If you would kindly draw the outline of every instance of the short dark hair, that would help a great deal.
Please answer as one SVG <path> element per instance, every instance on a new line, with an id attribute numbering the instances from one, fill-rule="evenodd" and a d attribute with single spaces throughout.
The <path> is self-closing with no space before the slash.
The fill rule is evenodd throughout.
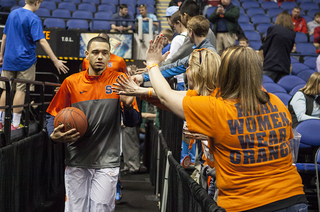
<path id="1" fill-rule="evenodd" d="M 295 6 L 293 9 L 293 10 L 296 9 L 300 10 L 301 12 L 301 8 L 299 6 Z"/>
<path id="2" fill-rule="evenodd" d="M 180 12 L 178 11 L 177 11 L 173 14 L 172 15 L 170 18 L 172 24 L 177 24 L 179 20 L 181 22 Z"/>
<path id="3" fill-rule="evenodd" d="M 120 9 L 128 8 L 129 7 L 125 4 L 120 4 L 119 6 L 119 10 Z"/>
<path id="4" fill-rule="evenodd" d="M 200 12 L 198 4 L 195 1 L 191 0 L 185 0 L 181 5 L 179 9 L 180 13 L 180 14 L 184 14 L 185 13 L 189 15 L 190 17 L 194 17 L 195 16 L 200 15 Z"/>
<path id="5" fill-rule="evenodd" d="M 90 39 L 87 45 L 87 50 L 89 50 L 91 46 L 91 43 L 94 42 L 103 42 L 108 43 L 109 47 L 110 47 L 109 41 L 106 39 L 102 37 L 93 37 L 95 38 Z"/>
<path id="6" fill-rule="evenodd" d="M 316 17 L 320 17 L 320 12 L 316 12 L 314 16 L 316 19 Z"/>
<path id="7" fill-rule="evenodd" d="M 239 43 L 241 41 L 246 41 L 244 42 L 249 43 L 248 37 L 247 39 L 245 36 L 243 36 L 239 39 Z"/>

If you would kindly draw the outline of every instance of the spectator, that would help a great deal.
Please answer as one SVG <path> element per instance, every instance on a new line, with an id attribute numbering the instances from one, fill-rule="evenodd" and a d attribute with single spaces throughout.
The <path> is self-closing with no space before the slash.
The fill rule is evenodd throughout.
<path id="1" fill-rule="evenodd" d="M 264 57 L 263 66 L 263 74 L 268 76 L 276 82 L 284 76 L 290 74 L 290 63 L 291 65 L 290 55 L 295 41 L 295 37 L 294 26 L 290 16 L 288 12 L 284 11 L 279 14 L 276 20 L 275 25 L 268 27 L 266 39 L 263 45 L 263 53 Z"/>
<path id="2" fill-rule="evenodd" d="M 291 18 L 294 25 L 294 31 L 297 32 L 302 32 L 306 34 L 308 33 L 308 30 L 306 20 L 302 17 L 301 16 L 300 18 L 301 8 L 297 6 L 293 8 Z"/>
<path id="3" fill-rule="evenodd" d="M 239 40 L 239 46 L 248 47 L 249 47 L 249 42 L 248 38 L 244 37 L 241 37 Z"/>
<path id="4" fill-rule="evenodd" d="M 145 4 L 141 4 L 139 7 L 139 11 L 140 15 L 137 16 L 136 19 L 142 19 L 144 21 L 143 24 L 143 33 L 149 33 L 149 24 L 148 20 L 151 19 L 153 20 L 153 31 L 155 34 L 156 29 L 155 27 L 159 28 L 159 22 L 157 22 L 158 20 L 155 14 L 149 13 L 147 11 L 147 6 Z"/>
<path id="5" fill-rule="evenodd" d="M 235 40 L 237 31 L 238 21 L 240 15 L 240 11 L 239 7 L 236 6 L 231 3 L 231 0 L 221 0 L 221 4 L 218 5 L 215 11 L 211 14 L 209 18 L 208 18 L 211 23 L 214 24 L 214 32 L 217 38 L 217 44 L 216 48 L 218 53 L 220 54 L 227 48 L 235 44 Z"/>
<path id="6" fill-rule="evenodd" d="M 160 34 L 162 34 L 164 36 L 165 40 L 163 44 L 164 45 L 163 48 L 162 54 L 163 54 L 170 50 L 171 45 L 173 37 L 173 31 L 172 31 L 169 29 L 165 29 L 161 31 Z"/>
<path id="7" fill-rule="evenodd" d="M 314 34 L 314 30 L 315 28 L 320 26 L 320 12 L 316 12 L 315 15 L 314 20 L 307 23 L 308 30 L 309 34 L 310 35 Z"/>
<path id="8" fill-rule="evenodd" d="M 126 19 L 133 20 L 133 16 L 132 18 L 131 15 L 128 14 L 128 8 L 126 4 L 120 4 L 118 13 L 113 14 L 112 19 L 117 20 L 119 21 L 111 22 L 111 28 L 110 32 L 122 32 L 133 33 L 132 29 L 133 23 L 131 22 L 126 21 Z"/>
<path id="9" fill-rule="evenodd" d="M 206 4 L 204 7 L 203 11 L 203 15 L 208 18 L 207 15 L 207 11 L 209 7 L 215 7 L 219 5 L 220 4 L 220 0 L 204 0 L 203 2 L 207 3 Z"/>
<path id="10" fill-rule="evenodd" d="M 168 24 L 172 30 L 173 32 L 174 30 L 174 28 L 171 22 L 171 17 L 175 12 L 179 10 L 179 7 L 177 6 L 171 6 L 167 8 L 166 11 L 166 17 Z"/>
<path id="11" fill-rule="evenodd" d="M 308 81 L 305 86 L 295 93 L 293 97 L 291 99 L 288 104 L 288 108 L 291 114 L 292 118 L 292 127 L 294 128 L 303 121 L 310 119 L 319 119 L 320 117 L 320 108 L 319 104 L 320 104 L 319 98 L 317 98 L 320 94 L 320 73 L 318 72 L 314 72 L 310 77 Z"/>
<path id="12" fill-rule="evenodd" d="M 70 69 L 63 64 L 67 61 L 58 60 L 44 36 L 42 27 L 42 23 L 39 17 L 35 13 L 39 8 L 43 0 L 26 0 L 26 5 L 22 8 L 16 9 L 9 14 L 3 33 L 1 46 L 0 65 L 3 64 L 1 77 L 7 77 L 8 79 L 15 78 L 25 80 L 35 80 L 36 62 L 37 61 L 35 49 L 38 42 L 54 64 L 60 75 L 61 71 L 66 74 Z M 25 100 L 26 88 L 26 83 L 16 83 L 14 90 L 16 90 L 13 100 L 13 105 L 23 105 Z M 20 128 L 20 121 L 23 107 L 13 108 L 13 117 L 11 127 L 11 131 Z M 0 130 L 3 129 L 5 118 L 5 109 L 0 109 L 0 117 L 2 120 L 0 124 Z M 0 106 L 5 106 L 6 96 L 6 92 L 2 92 L 0 102 Z M 2 80 L 1 84 L 1 88 L 5 90 L 6 88 L 5 84 Z M 29 90 L 35 90 L 32 85 Z"/>

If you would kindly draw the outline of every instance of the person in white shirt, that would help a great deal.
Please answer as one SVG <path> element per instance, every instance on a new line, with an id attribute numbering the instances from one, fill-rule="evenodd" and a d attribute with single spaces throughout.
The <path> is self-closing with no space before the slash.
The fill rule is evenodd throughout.
<path id="1" fill-rule="evenodd" d="M 314 20 L 307 23 L 308 31 L 309 35 L 315 34 L 314 33 L 314 29 L 319 26 L 320 26 L 320 12 L 316 12 L 315 15 Z"/>

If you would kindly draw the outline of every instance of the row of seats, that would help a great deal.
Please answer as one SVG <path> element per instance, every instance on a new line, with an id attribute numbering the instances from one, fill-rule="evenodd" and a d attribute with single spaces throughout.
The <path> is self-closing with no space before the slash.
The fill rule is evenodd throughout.
<path id="1" fill-rule="evenodd" d="M 56 18 L 46 18 L 44 21 L 44 29 L 56 28 L 57 29 L 72 30 L 91 31 L 101 31 L 99 30 L 107 31 L 111 30 L 111 26 L 109 21 L 97 20 L 93 20 L 89 22 L 87 20 L 79 19 L 71 19 L 66 21 L 62 19 Z"/>

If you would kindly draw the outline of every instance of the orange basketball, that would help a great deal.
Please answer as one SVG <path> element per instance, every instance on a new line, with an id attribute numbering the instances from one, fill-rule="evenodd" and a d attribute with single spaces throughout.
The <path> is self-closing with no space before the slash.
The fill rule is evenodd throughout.
<path id="1" fill-rule="evenodd" d="M 87 124 L 88 126 L 87 120 L 85 115 L 80 109 L 73 107 L 67 107 L 58 112 L 54 120 L 54 125 L 55 129 L 58 125 L 64 124 L 64 129 L 61 131 L 65 132 L 70 130 L 74 128 L 80 133 L 80 137 L 82 137 L 85 133 L 87 129 Z"/>

